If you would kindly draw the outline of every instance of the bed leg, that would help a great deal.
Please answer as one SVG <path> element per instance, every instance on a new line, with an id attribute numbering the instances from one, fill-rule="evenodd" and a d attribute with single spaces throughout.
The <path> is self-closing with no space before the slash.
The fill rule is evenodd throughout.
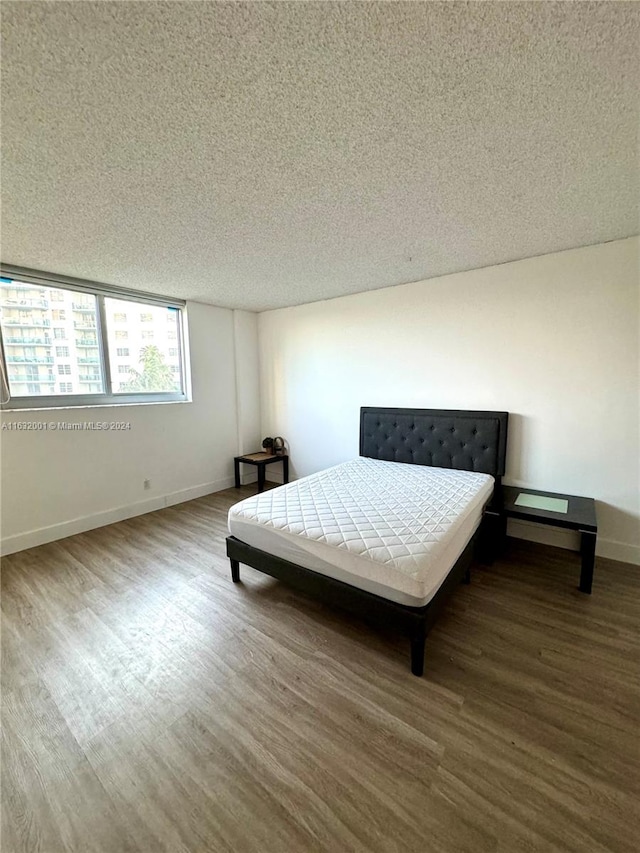
<path id="1" fill-rule="evenodd" d="M 502 552 L 506 541 L 506 518 L 500 511 L 494 510 L 486 510 L 481 525 L 478 546 L 478 560 L 485 565 L 492 565 Z"/>
<path id="2" fill-rule="evenodd" d="M 237 584 L 240 580 L 240 565 L 239 561 L 230 558 L 232 581 Z"/>
<path id="3" fill-rule="evenodd" d="M 411 638 L 411 668 L 412 674 L 418 677 L 422 677 L 424 670 L 424 659 L 425 651 L 426 633 L 423 625 Z"/>

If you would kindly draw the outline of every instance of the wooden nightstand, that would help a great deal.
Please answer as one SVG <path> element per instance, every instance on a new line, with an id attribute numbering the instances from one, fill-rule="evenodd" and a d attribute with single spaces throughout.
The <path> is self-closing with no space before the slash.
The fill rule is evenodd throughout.
<path id="1" fill-rule="evenodd" d="M 239 488 L 241 484 L 240 479 L 240 463 L 255 465 L 258 469 L 258 493 L 262 492 L 264 488 L 266 465 L 276 462 L 281 461 L 283 465 L 283 481 L 285 484 L 289 482 L 289 460 L 288 455 L 274 455 L 263 452 L 257 452 L 234 457 L 235 488 Z"/>

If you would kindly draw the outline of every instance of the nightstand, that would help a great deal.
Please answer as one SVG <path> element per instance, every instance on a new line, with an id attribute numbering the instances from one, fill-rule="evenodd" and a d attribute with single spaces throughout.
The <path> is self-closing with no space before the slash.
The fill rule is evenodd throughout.
<path id="1" fill-rule="evenodd" d="M 241 484 L 240 479 L 240 463 L 255 465 L 258 469 L 258 493 L 262 492 L 264 488 L 266 465 L 276 462 L 281 461 L 283 465 L 283 482 L 286 484 L 289 480 L 289 460 L 288 455 L 275 455 L 262 452 L 257 452 L 234 457 L 235 488 L 239 488 Z"/>
<path id="2" fill-rule="evenodd" d="M 581 570 L 579 590 L 590 595 L 592 587 L 597 531 L 597 519 L 594 499 L 590 498 L 536 490 L 522 487 L 502 486 L 502 505 L 500 509 L 506 526 L 506 519 L 510 517 L 523 520 L 527 520 L 540 524 L 574 530 L 581 534 Z"/>

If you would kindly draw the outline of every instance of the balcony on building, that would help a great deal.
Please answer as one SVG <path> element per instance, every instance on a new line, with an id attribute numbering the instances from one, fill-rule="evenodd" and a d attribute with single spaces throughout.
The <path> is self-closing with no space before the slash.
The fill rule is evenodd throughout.
<path id="1" fill-rule="evenodd" d="M 48 300 L 41 298 L 35 298 L 27 299 L 5 295 L 0 299 L 0 303 L 3 307 L 16 309 L 33 308 L 46 309 L 50 306 Z"/>
<path id="2" fill-rule="evenodd" d="M 36 356 L 14 355 L 6 355 L 6 362 L 32 364 L 51 364 L 54 362 L 54 358 L 50 356 Z"/>
<path id="3" fill-rule="evenodd" d="M 32 283 L 22 282 L 12 279 L 9 281 L 4 282 L 6 288 L 13 290 L 22 291 L 26 290 L 31 291 L 38 293 L 42 293 L 42 289 Z"/>
<path id="4" fill-rule="evenodd" d="M 5 345 L 38 345 L 51 346 L 52 342 L 52 339 L 48 337 L 5 337 L 4 340 Z"/>
<path id="5" fill-rule="evenodd" d="M 19 319 L 11 317 L 3 319 L 3 326 L 9 326 L 32 327 L 38 328 L 43 327 L 50 327 L 52 322 L 48 319 L 39 319 L 37 320 L 32 318 L 24 319 Z"/>
<path id="6" fill-rule="evenodd" d="M 30 383 L 48 384 L 53 385 L 55 384 L 55 379 L 51 377 L 33 376 L 27 376 L 23 374 L 12 374 L 8 373 L 8 378 L 10 382 L 23 384 Z"/>

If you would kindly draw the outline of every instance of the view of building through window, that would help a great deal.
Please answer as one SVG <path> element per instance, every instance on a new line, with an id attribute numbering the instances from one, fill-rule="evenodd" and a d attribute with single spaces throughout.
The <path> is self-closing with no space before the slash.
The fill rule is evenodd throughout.
<path id="1" fill-rule="evenodd" d="M 179 313 L 176 309 L 105 297 L 105 307 L 110 366 L 110 377 L 114 393 L 134 393 L 180 391 L 180 357 L 175 345 L 178 334 Z M 127 331 L 127 348 L 121 347 L 122 337 L 117 332 Z"/>
<path id="2" fill-rule="evenodd" d="M 12 396 L 104 393 L 104 386 L 100 363 L 96 324 L 97 301 L 94 295 L 54 289 L 16 281 L 1 281 L 0 289 L 1 322 L 9 385 Z"/>
<path id="3" fill-rule="evenodd" d="M 43 286 L 12 280 L 1 280 L 0 285 L 0 322 L 11 397 L 105 394 L 107 383 L 103 375 L 98 330 L 98 297 L 90 293 Z M 108 349 L 109 373 L 113 393 L 138 393 L 178 392 L 182 389 L 181 360 L 177 344 L 179 337 L 179 309 L 104 297 Z"/>

